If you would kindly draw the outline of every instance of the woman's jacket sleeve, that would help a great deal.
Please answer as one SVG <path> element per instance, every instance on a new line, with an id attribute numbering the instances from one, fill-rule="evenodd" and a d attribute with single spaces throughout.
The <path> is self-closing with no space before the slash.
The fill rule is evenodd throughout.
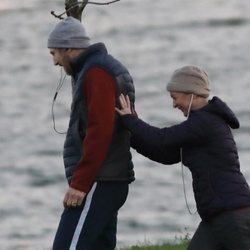
<path id="1" fill-rule="evenodd" d="M 202 139 L 204 136 L 204 130 L 202 124 L 200 120 L 194 117 L 191 119 L 174 126 L 162 128 L 158 128 L 150 125 L 138 118 L 132 115 L 126 115 L 122 117 L 123 125 L 130 131 L 132 135 L 131 140 L 131 146 L 139 153 L 155 161 L 165 164 L 171 164 L 176 163 L 180 161 L 180 148 L 188 146 L 196 145 L 202 143 Z"/>

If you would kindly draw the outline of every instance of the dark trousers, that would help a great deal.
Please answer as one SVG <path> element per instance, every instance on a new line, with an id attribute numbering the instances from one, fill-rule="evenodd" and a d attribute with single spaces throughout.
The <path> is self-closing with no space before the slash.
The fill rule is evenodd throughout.
<path id="1" fill-rule="evenodd" d="M 250 208 L 246 208 L 237 210 L 225 212 L 217 217 L 210 223 L 202 221 L 199 226 L 192 239 L 188 248 L 188 250 L 246 250 L 250 250 Z"/>
<path id="2" fill-rule="evenodd" d="M 117 218 L 118 211 L 122 206 L 126 200 L 128 193 L 128 183 L 116 182 L 99 182 L 94 184 L 92 188 L 85 198 L 84 204 L 80 207 L 69 208 L 65 209 L 61 217 L 60 223 L 54 240 L 53 250 L 114 250 L 116 245 L 116 240 Z"/>

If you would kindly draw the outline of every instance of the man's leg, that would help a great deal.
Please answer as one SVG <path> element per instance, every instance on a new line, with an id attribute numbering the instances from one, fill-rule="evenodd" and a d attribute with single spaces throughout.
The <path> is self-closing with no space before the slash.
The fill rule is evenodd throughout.
<path id="1" fill-rule="evenodd" d="M 128 183 L 120 182 L 98 182 L 89 213 L 88 214 L 85 225 L 82 230 L 77 247 L 79 247 L 79 250 L 85 249 L 85 242 L 88 241 L 91 250 L 111 250 L 115 249 L 116 243 L 116 237 L 117 215 L 118 211 L 126 201 L 128 193 Z"/>
<path id="2" fill-rule="evenodd" d="M 115 216 L 109 221 L 107 225 L 104 229 L 102 233 L 97 240 L 97 241 L 93 249 L 100 250 L 98 249 L 105 250 L 115 249 L 116 243 L 117 224 L 117 214 L 115 214 Z"/>
<path id="3" fill-rule="evenodd" d="M 55 237 L 52 250 L 69 250 L 74 249 L 71 244 L 75 244 L 78 240 L 79 235 L 79 231 L 81 231 L 81 227 L 83 226 L 91 204 L 93 197 L 93 195 L 96 189 L 96 182 L 92 187 L 90 191 L 86 196 L 84 200 L 82 205 L 79 207 L 72 207 L 64 209 Z"/>
<path id="4" fill-rule="evenodd" d="M 116 243 L 116 220 L 117 212 L 126 200 L 128 192 L 128 183 L 104 182 L 99 182 L 93 186 L 93 187 L 87 196 L 84 205 L 81 207 L 66 209 L 63 214 L 61 220 L 54 242 L 53 250 L 97 250 L 96 245 L 100 245 L 101 249 L 114 250 Z"/>

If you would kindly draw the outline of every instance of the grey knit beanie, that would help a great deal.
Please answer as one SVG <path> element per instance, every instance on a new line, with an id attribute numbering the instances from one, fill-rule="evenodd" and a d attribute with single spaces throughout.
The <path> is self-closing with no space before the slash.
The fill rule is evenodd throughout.
<path id="1" fill-rule="evenodd" d="M 47 46 L 49 48 L 87 48 L 90 44 L 90 40 L 86 33 L 85 29 L 79 20 L 76 19 L 72 17 L 68 17 L 58 23 L 52 31 L 49 36 Z"/>
<path id="2" fill-rule="evenodd" d="M 176 70 L 173 74 L 172 77 L 167 85 L 167 90 L 170 91 L 177 92 L 190 93 L 205 97 L 208 97 L 210 92 L 209 85 L 209 81 L 207 73 L 199 67 L 190 65 L 192 66 L 185 66 Z"/>

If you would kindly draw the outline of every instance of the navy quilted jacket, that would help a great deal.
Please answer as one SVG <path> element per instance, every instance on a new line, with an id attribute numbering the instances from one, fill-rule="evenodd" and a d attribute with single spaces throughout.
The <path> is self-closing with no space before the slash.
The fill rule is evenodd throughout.
<path id="1" fill-rule="evenodd" d="M 172 164 L 180 162 L 180 149 L 183 148 L 182 157 L 183 164 L 190 169 L 193 179 L 193 188 L 198 211 L 202 219 L 207 221 L 211 220 L 214 216 L 224 211 L 244 207 L 250 205 L 250 189 L 245 179 L 240 170 L 240 165 L 238 157 L 237 148 L 232 134 L 231 129 L 239 128 L 239 122 L 229 107 L 222 101 L 218 97 L 214 97 L 206 106 L 198 110 L 191 112 L 188 119 L 180 124 L 164 128 L 153 127 L 132 115 L 124 115 L 122 119 L 124 126 L 132 132 L 132 146 L 138 152 L 152 160 L 165 164 Z"/>

